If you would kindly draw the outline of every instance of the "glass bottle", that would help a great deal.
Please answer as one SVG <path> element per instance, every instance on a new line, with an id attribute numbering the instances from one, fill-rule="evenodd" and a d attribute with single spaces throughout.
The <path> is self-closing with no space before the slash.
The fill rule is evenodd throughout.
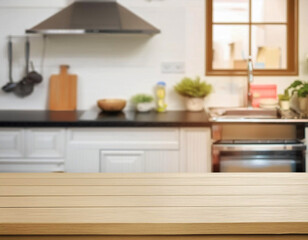
<path id="1" fill-rule="evenodd" d="M 167 107 L 167 105 L 165 101 L 166 91 L 166 83 L 164 82 L 158 82 L 156 88 L 157 107 L 157 111 L 160 112 L 165 112 Z"/>

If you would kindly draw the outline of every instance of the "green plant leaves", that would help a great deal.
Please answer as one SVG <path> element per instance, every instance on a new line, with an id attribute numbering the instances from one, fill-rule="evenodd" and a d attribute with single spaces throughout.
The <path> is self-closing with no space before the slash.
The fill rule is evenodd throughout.
<path id="1" fill-rule="evenodd" d="M 304 82 L 300 80 L 296 80 L 286 89 L 297 88 L 299 85 L 300 87 L 303 83 Z"/>
<path id="2" fill-rule="evenodd" d="M 141 103 L 148 103 L 153 101 L 154 100 L 153 96 L 145 94 L 138 94 L 132 97 L 132 102 L 136 104 Z"/>
<path id="3" fill-rule="evenodd" d="M 204 98 L 212 92 L 212 85 L 208 84 L 204 81 L 202 82 L 200 78 L 201 77 L 196 77 L 196 79 L 193 79 L 186 77 L 182 79 L 182 81 L 177 84 L 174 88 L 177 93 L 183 96 L 188 97 Z"/>
<path id="4" fill-rule="evenodd" d="M 284 94 L 278 94 L 278 97 L 280 101 L 286 101 L 290 100 L 290 97 L 288 89 L 285 89 Z"/>
<path id="5" fill-rule="evenodd" d="M 305 82 L 300 80 L 296 80 L 284 91 L 287 91 L 289 94 L 289 90 L 293 90 L 291 92 L 293 96 L 295 92 L 296 94 L 297 92 L 298 97 L 304 97 L 308 96 L 308 82 Z"/>
<path id="6" fill-rule="evenodd" d="M 304 83 L 302 87 L 299 89 L 298 88 L 298 92 L 297 92 L 299 97 L 306 97 L 308 94 L 308 83 Z"/>

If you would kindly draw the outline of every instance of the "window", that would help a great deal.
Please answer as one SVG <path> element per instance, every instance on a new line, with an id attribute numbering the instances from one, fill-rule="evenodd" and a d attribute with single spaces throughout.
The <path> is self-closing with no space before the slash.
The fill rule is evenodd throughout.
<path id="1" fill-rule="evenodd" d="M 247 60 L 250 55 L 254 63 L 254 74 L 261 76 L 298 75 L 298 0 L 207 0 L 206 9 L 206 32 L 207 36 L 206 43 L 206 75 L 219 76 L 239 76 L 247 74 Z"/>

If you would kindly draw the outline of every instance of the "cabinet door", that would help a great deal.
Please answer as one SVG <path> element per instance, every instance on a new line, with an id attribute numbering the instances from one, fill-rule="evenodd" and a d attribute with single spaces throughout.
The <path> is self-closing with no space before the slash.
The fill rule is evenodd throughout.
<path id="1" fill-rule="evenodd" d="M 211 172 L 211 128 L 182 128 L 181 131 L 181 172 L 193 172 L 198 173 Z"/>
<path id="2" fill-rule="evenodd" d="M 131 173 L 144 172 L 145 170 L 145 166 L 144 151 L 101 151 L 100 158 L 100 172 L 117 173 Z"/>
<path id="3" fill-rule="evenodd" d="M 27 129 L 26 132 L 26 154 L 28 158 L 64 158 L 65 140 L 65 129 Z"/>
<path id="4" fill-rule="evenodd" d="M 100 171 L 100 149 L 94 147 L 94 148 L 90 146 L 86 146 L 83 144 L 68 144 L 67 155 L 67 157 L 65 163 L 65 169 L 67 172 L 88 173 L 96 173 Z"/>
<path id="5" fill-rule="evenodd" d="M 148 172 L 177 172 L 179 169 L 179 148 L 180 144 L 179 133 L 179 128 L 89 128 L 74 128 L 68 130 L 68 147 L 66 163 L 66 170 L 70 172 Z"/>
<path id="6" fill-rule="evenodd" d="M 24 131 L 21 129 L 1 129 L 0 132 L 0 158 L 22 158 L 24 155 L 24 146 L 23 141 Z"/>
<path id="7" fill-rule="evenodd" d="M 65 133 L 65 129 L 24 129 L 20 128 L 12 129 L 7 128 L 0 130 L 0 172 L 45 172 L 64 171 L 64 145 L 65 141 L 64 137 Z"/>
<path id="8" fill-rule="evenodd" d="M 145 154 L 145 172 L 162 173 L 170 173 L 179 172 L 180 170 L 180 162 L 179 151 L 177 150 L 155 150 L 153 151 L 146 151 Z"/>

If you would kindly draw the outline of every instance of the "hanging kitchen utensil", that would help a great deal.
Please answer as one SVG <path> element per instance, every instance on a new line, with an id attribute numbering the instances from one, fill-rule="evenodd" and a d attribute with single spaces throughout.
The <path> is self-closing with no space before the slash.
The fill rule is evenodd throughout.
<path id="1" fill-rule="evenodd" d="M 13 81 L 12 73 L 12 69 L 13 53 L 13 46 L 11 38 L 9 38 L 8 47 L 8 54 L 9 72 L 9 82 L 5 85 L 2 88 L 3 91 L 9 93 L 7 92 L 12 92 L 16 87 L 17 85 L 18 84 Z"/>
<path id="2" fill-rule="evenodd" d="M 31 68 L 31 72 L 29 74 L 28 72 L 28 77 L 27 77 L 32 83 L 36 84 L 41 83 L 43 79 L 42 75 L 35 71 L 34 65 L 32 61 L 30 63 Z"/>
<path id="3" fill-rule="evenodd" d="M 69 66 L 65 65 L 60 65 L 60 75 L 51 75 L 49 83 L 49 110 L 60 111 L 69 111 L 76 110 L 77 104 L 77 75 L 73 75 L 68 73 Z"/>
<path id="4" fill-rule="evenodd" d="M 21 81 L 19 82 L 14 90 L 14 92 L 17 96 L 22 97 L 28 96 L 29 95 L 33 92 L 34 84 L 30 78 L 29 80 L 29 67 L 30 49 L 30 45 L 28 37 L 25 44 L 25 56 L 26 64 L 25 71 L 25 75 Z"/>

